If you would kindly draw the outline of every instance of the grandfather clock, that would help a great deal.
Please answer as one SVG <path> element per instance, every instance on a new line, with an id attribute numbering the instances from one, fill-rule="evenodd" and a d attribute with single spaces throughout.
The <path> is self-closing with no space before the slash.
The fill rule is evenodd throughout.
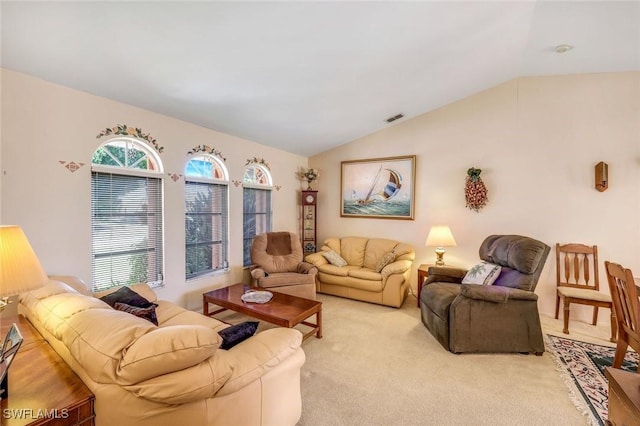
<path id="1" fill-rule="evenodd" d="M 302 191 L 302 231 L 301 233 L 303 250 L 305 255 L 307 254 L 316 252 L 317 247 L 316 232 L 316 228 L 317 222 L 316 218 L 317 214 L 316 207 L 317 209 L 317 191 Z"/>

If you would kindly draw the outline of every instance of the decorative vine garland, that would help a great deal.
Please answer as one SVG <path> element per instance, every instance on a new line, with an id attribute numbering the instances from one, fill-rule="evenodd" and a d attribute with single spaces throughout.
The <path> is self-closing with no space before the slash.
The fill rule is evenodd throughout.
<path id="1" fill-rule="evenodd" d="M 164 148 L 157 143 L 156 139 L 152 137 L 149 133 L 145 133 L 139 128 L 131 127 L 124 124 L 118 124 L 115 126 L 110 128 L 106 128 L 101 131 L 96 137 L 98 139 L 104 136 L 114 135 L 131 136 L 144 140 L 151 144 L 155 149 L 159 153 L 163 153 Z"/>
<path id="2" fill-rule="evenodd" d="M 481 171 L 483 170 L 472 167 L 467 170 L 467 176 L 465 182 L 465 191 L 466 207 L 478 212 L 485 206 L 488 200 L 487 195 L 488 191 L 480 176 Z"/>

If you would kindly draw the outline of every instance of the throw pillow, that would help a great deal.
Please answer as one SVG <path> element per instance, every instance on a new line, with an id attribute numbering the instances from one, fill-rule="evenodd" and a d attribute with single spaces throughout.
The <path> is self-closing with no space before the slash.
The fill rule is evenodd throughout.
<path id="1" fill-rule="evenodd" d="M 154 304 L 146 308 L 143 308 L 130 305 L 124 303 L 116 302 L 114 306 L 115 309 L 121 311 L 128 313 L 147 320 L 151 322 L 157 326 L 158 322 Z"/>
<path id="2" fill-rule="evenodd" d="M 219 348 L 227 350 L 254 335 L 257 329 L 259 322 L 249 321 L 248 322 L 240 323 L 229 327 L 218 332 L 218 334 L 222 337 L 223 341 Z"/>
<path id="3" fill-rule="evenodd" d="M 146 308 L 150 306 L 158 306 L 151 302 L 134 291 L 127 287 L 123 287 L 112 293 L 105 295 L 99 299 L 109 304 L 112 308 L 118 302 L 133 306 L 135 307 Z"/>
<path id="4" fill-rule="evenodd" d="M 391 263 L 395 260 L 396 256 L 396 254 L 392 251 L 384 254 L 377 264 L 376 268 L 376 272 L 380 273 L 384 267 Z"/>
<path id="5" fill-rule="evenodd" d="M 333 250 L 329 250 L 327 251 L 323 251 L 322 254 L 332 265 L 340 267 L 343 267 L 347 265 L 347 261 L 341 257 L 338 253 Z"/>
<path id="6" fill-rule="evenodd" d="M 473 267 L 467 272 L 462 281 L 463 285 L 464 284 L 492 285 L 501 273 L 501 266 L 483 261 Z"/>

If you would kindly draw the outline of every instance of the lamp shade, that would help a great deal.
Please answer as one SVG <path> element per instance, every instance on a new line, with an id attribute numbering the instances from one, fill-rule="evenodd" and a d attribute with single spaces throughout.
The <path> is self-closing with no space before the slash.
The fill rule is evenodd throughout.
<path id="1" fill-rule="evenodd" d="M 435 225 L 437 226 L 432 226 L 428 234 L 427 239 L 425 245 L 432 247 L 443 247 L 456 246 L 456 243 L 449 227 L 445 225 Z"/>
<path id="2" fill-rule="evenodd" d="M 17 226 L 0 226 L 0 296 L 5 297 L 10 296 L 42 286 L 47 282 L 48 278 L 21 227 Z"/>

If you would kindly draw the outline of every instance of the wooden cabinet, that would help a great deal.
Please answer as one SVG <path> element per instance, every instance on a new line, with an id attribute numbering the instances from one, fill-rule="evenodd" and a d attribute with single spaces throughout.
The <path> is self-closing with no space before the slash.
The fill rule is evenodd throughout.
<path id="1" fill-rule="evenodd" d="M 608 395 L 609 401 L 608 424 L 618 426 L 631 426 L 640 425 L 640 374 L 607 367 L 605 373 L 609 383 L 609 388 Z"/>
<path id="2" fill-rule="evenodd" d="M 317 206 L 317 191 L 304 190 L 306 191 L 302 191 L 302 227 L 301 234 L 303 250 L 305 255 L 316 252 L 317 248 L 317 216 L 316 218 L 317 212 L 316 210 Z"/>
<path id="3" fill-rule="evenodd" d="M 1 400 L 1 409 L 0 422 L 2 426 L 26 425 L 87 426 L 94 425 L 94 395 L 64 361 L 50 346 L 25 318 L 21 316 L 8 317 L 2 316 L 0 329 L 3 337 L 14 322 L 18 325 L 24 340 L 8 372 L 8 398 Z"/>

